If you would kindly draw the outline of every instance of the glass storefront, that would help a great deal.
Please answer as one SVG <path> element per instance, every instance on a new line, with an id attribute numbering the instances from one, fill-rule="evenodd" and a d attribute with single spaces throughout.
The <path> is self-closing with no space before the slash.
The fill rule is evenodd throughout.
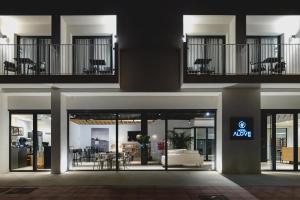
<path id="1" fill-rule="evenodd" d="M 129 111 L 100 112 L 102 111 L 69 111 L 69 117 L 68 166 L 69 170 L 171 170 L 215 170 L 215 111 L 189 111 L 189 112 L 142 110 L 133 112 Z M 204 130 L 205 132 L 204 136 L 200 133 Z"/>

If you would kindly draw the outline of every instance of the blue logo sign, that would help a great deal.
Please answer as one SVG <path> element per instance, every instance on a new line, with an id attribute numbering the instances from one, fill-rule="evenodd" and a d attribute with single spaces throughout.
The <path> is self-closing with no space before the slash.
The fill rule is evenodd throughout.
<path id="1" fill-rule="evenodd" d="M 231 125 L 231 138 L 236 139 L 252 139 L 253 137 L 253 133 L 252 126 L 253 128 L 252 119 L 250 118 L 232 118 Z"/>

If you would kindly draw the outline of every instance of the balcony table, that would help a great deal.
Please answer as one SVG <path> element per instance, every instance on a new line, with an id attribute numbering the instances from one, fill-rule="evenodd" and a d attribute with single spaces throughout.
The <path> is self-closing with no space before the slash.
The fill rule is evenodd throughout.
<path id="1" fill-rule="evenodd" d="M 90 59 L 90 63 L 92 67 L 95 67 L 97 73 L 99 73 L 103 71 L 104 71 L 103 68 L 106 64 L 105 60 L 101 59 Z"/>
<path id="2" fill-rule="evenodd" d="M 215 71 L 212 70 L 209 70 L 207 65 L 212 61 L 212 59 L 206 58 L 197 58 L 194 63 L 194 65 L 199 65 L 199 69 L 197 71 L 201 73 L 207 73 L 209 74 Z"/>
<path id="3" fill-rule="evenodd" d="M 14 60 L 16 60 L 18 66 L 20 66 L 20 69 L 22 74 L 26 74 L 26 70 L 28 73 L 28 70 L 30 66 L 30 65 L 34 67 L 34 66 L 36 63 L 32 60 L 29 58 L 14 58 Z"/>

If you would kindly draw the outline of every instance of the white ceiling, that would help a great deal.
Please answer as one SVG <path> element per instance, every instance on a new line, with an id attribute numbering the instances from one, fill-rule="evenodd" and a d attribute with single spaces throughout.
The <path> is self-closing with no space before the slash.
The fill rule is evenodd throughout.
<path id="1" fill-rule="evenodd" d="M 269 16 L 264 15 L 263 17 L 263 15 L 257 16 L 259 15 L 256 15 L 252 16 L 247 16 L 247 24 L 252 25 L 267 25 L 265 24 L 272 25 L 277 25 L 281 23 L 292 23 L 300 19 L 300 16 L 294 15 L 289 16 L 285 15 L 267 15 Z"/>
<path id="2" fill-rule="evenodd" d="M 24 16 L 18 15 L 20 16 L 0 16 L 0 19 L 4 21 L 9 21 L 10 23 L 25 24 L 51 24 L 51 16 L 36 16 L 38 15 L 32 16 Z"/>
<path id="3" fill-rule="evenodd" d="M 184 20 L 184 24 L 230 24 L 230 23 L 234 18 L 234 16 L 230 15 L 185 15 L 183 16 Z"/>
<path id="4" fill-rule="evenodd" d="M 69 25 L 106 25 L 116 24 L 116 15 L 81 15 L 78 15 L 74 16 L 62 16 L 62 19 Z"/>

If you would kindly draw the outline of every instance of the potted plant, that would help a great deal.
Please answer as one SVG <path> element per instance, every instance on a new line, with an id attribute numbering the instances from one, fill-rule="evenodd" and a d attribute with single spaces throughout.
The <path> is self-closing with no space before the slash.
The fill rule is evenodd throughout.
<path id="1" fill-rule="evenodd" d="M 137 135 L 137 137 L 136 137 L 138 142 L 139 142 L 141 149 L 141 164 L 143 165 L 147 165 L 148 159 L 148 145 L 150 142 L 150 136 L 146 135 Z"/>
<path id="2" fill-rule="evenodd" d="M 189 145 L 190 145 L 193 138 L 189 134 L 188 136 L 185 132 L 181 132 L 179 133 L 173 130 L 171 131 L 169 131 L 169 135 L 168 138 L 170 142 L 173 146 L 174 149 L 188 149 Z"/>

